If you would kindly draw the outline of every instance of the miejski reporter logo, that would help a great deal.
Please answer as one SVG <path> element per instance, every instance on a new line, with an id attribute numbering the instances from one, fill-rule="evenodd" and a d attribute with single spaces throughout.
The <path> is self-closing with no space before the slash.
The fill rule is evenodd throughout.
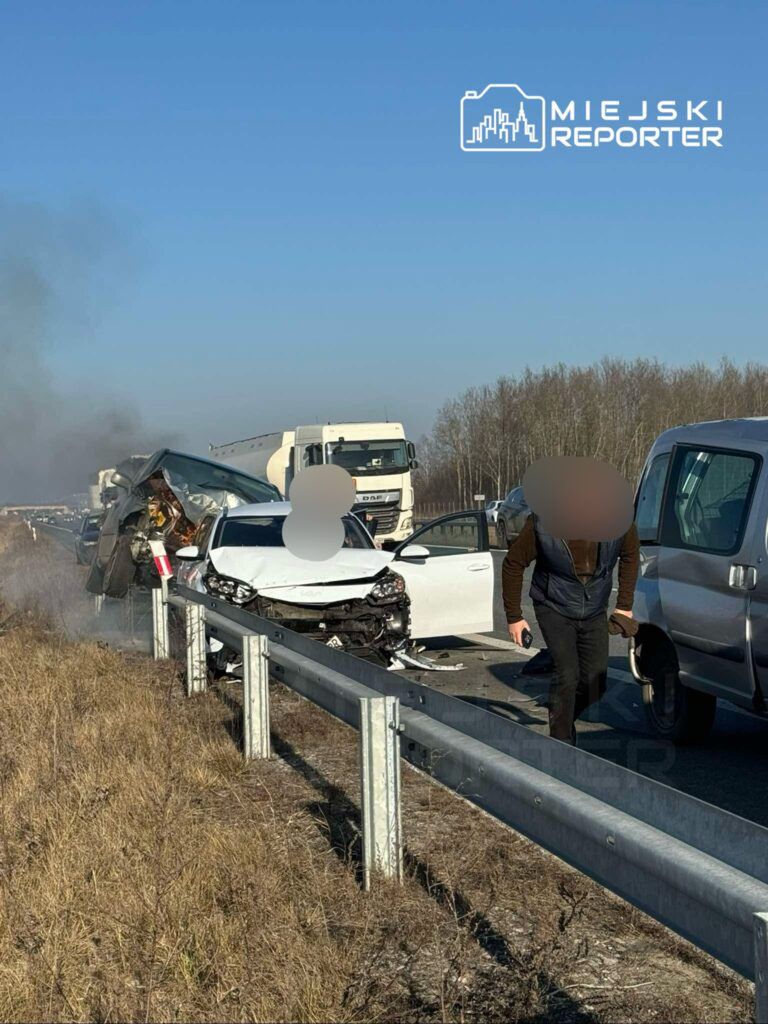
<path id="1" fill-rule="evenodd" d="M 543 150 L 545 145 L 546 114 L 544 97 L 538 96 L 529 96 L 516 84 L 495 84 L 487 86 L 481 93 L 467 91 L 461 101 L 461 131 L 462 149 L 498 152 L 515 151 L 531 152 Z"/>
<path id="2" fill-rule="evenodd" d="M 539 152 L 547 148 L 596 148 L 610 146 L 625 148 L 706 148 L 723 146 L 723 103 L 721 99 L 643 100 L 631 105 L 618 100 L 548 101 L 542 96 L 527 95 L 518 84 L 490 84 L 481 91 L 467 91 L 460 102 L 461 149 L 467 152 Z"/>

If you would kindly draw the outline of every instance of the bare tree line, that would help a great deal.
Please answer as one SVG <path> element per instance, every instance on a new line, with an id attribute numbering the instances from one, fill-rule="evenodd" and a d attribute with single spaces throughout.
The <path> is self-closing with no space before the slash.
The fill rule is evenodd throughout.
<path id="1" fill-rule="evenodd" d="M 527 466 L 539 457 L 557 455 L 589 455 L 613 464 L 634 486 L 651 443 L 661 431 L 675 425 L 711 419 L 763 415 L 768 408 L 768 366 L 751 362 L 740 368 L 724 358 L 716 369 L 697 362 L 680 368 L 647 359 L 623 360 L 607 358 L 586 367 L 556 365 L 536 371 L 527 368 L 517 377 L 500 377 L 495 383 L 469 389 L 439 408 L 431 435 L 421 441 L 416 486 L 419 503 L 472 504 L 473 494 L 484 493 L 488 499 L 500 497 L 520 482 Z"/>

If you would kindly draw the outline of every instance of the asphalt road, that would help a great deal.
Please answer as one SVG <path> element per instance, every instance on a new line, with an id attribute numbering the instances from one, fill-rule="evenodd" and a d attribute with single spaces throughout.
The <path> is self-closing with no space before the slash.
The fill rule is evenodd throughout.
<path id="1" fill-rule="evenodd" d="M 640 687 L 628 676 L 627 641 L 611 637 L 609 686 L 605 697 L 577 724 L 580 748 L 768 827 L 768 722 L 720 701 L 713 730 L 708 739 L 697 746 L 678 747 L 654 737 L 647 726 Z M 537 731 L 547 733 L 546 700 L 550 679 L 548 675 L 520 675 L 531 656 L 509 643 L 500 590 L 501 551 L 493 551 L 497 583 L 494 604 L 494 631 L 486 638 L 444 638 L 430 645 L 427 653 L 439 666 L 462 662 L 466 668 L 457 672 L 408 672 L 427 684 L 508 717 Z M 523 611 L 532 628 L 535 649 L 543 644 L 527 594 L 530 576 L 528 572 L 524 588 Z"/>

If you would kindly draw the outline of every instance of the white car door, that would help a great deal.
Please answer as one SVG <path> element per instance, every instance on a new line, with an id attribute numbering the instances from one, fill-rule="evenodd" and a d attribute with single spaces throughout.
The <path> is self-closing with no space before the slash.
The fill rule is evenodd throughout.
<path id="1" fill-rule="evenodd" d="M 438 636 L 459 635 L 472 632 L 490 632 L 493 627 L 493 604 L 494 578 L 492 557 L 489 549 L 487 524 L 484 511 L 473 512 L 469 511 L 442 517 L 420 528 L 396 549 L 390 568 L 404 576 L 411 603 L 411 637 L 421 639 Z M 408 547 L 428 549 L 429 555 L 410 557 Z"/>

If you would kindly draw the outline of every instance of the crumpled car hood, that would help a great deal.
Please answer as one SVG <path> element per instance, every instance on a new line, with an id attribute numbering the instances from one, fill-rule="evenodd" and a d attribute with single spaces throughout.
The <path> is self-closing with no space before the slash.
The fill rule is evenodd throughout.
<path id="1" fill-rule="evenodd" d="M 325 561 L 312 561 L 298 558 L 285 548 L 260 548 L 226 547 L 211 550 L 209 556 L 216 572 L 247 583 L 261 592 L 266 589 L 339 583 L 350 581 L 370 581 L 390 564 L 393 553 L 376 550 L 354 549 L 344 549 L 337 555 Z"/>

